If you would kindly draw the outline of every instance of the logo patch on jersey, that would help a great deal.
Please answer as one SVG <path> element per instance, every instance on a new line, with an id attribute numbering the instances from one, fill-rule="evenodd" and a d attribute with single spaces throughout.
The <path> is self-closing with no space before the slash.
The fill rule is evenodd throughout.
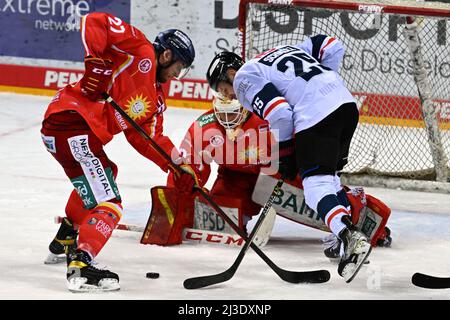
<path id="1" fill-rule="evenodd" d="M 146 58 L 141 60 L 138 65 L 139 71 L 143 73 L 148 73 L 150 71 L 152 67 L 152 63 L 150 59 Z"/>
<path id="2" fill-rule="evenodd" d="M 84 206 L 89 209 L 101 202 L 107 201 L 114 198 L 120 199 L 117 186 L 114 180 L 112 169 L 108 167 L 105 168 L 99 158 L 90 150 L 89 143 L 89 139 L 88 135 L 80 135 L 67 139 L 73 157 L 80 165 L 84 175 L 83 175 L 71 180 L 80 197 L 83 201 Z"/>
<path id="3" fill-rule="evenodd" d="M 115 117 L 117 121 L 118 125 L 119 124 L 123 131 L 124 130 L 128 128 L 128 127 L 125 121 L 120 113 L 116 110 L 115 111 Z"/>
<path id="4" fill-rule="evenodd" d="M 200 127 L 202 127 L 210 123 L 216 122 L 217 120 L 214 114 L 212 113 L 210 114 L 204 115 L 200 117 L 197 121 Z"/>
<path id="5" fill-rule="evenodd" d="M 165 104 L 165 102 L 163 96 L 160 94 L 158 94 L 157 101 L 157 112 L 160 113 L 164 112 L 167 108 Z"/>
<path id="6" fill-rule="evenodd" d="M 139 94 L 141 95 L 137 95 L 135 98 L 131 98 L 127 101 L 126 108 L 126 113 L 134 120 L 138 120 L 141 118 L 145 118 L 147 113 L 149 113 L 151 102 L 147 100 L 148 99 L 142 95 L 144 94 Z"/>
<path id="7" fill-rule="evenodd" d="M 249 146 L 249 147 L 242 151 L 238 152 L 237 157 L 238 163 L 249 163 L 254 164 L 258 163 L 258 159 L 260 154 L 260 151 L 258 147 L 254 146 Z"/>
<path id="8" fill-rule="evenodd" d="M 107 223 L 102 220 L 99 220 L 95 226 L 97 231 L 98 231 L 107 239 L 111 236 L 112 230 L 112 229 Z"/>
<path id="9" fill-rule="evenodd" d="M 245 95 L 249 88 L 251 88 L 253 85 L 248 80 L 244 78 L 239 84 L 238 87 L 237 92 L 238 96 L 245 96 Z"/>
<path id="10" fill-rule="evenodd" d="M 41 133 L 42 140 L 44 144 L 48 151 L 52 153 L 56 153 L 56 150 L 55 137 L 51 136 L 46 136 L 42 134 Z"/>
<path id="11" fill-rule="evenodd" d="M 222 136 L 218 135 L 214 135 L 214 136 L 210 138 L 210 144 L 215 147 L 218 147 L 224 144 L 224 138 Z"/>
<path id="12" fill-rule="evenodd" d="M 72 179 L 71 180 L 71 181 L 76 191 L 80 197 L 82 201 L 84 206 L 86 209 L 90 209 L 94 208 L 97 204 L 94 193 L 93 192 L 85 176 L 83 175 Z"/>

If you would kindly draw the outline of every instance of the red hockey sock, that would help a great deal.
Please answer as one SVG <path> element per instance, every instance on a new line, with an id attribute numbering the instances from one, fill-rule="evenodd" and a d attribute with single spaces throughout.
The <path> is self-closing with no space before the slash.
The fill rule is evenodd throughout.
<path id="1" fill-rule="evenodd" d="M 80 197 L 76 191 L 77 190 L 73 190 L 70 196 L 65 209 L 66 216 L 70 219 L 69 220 L 77 226 L 81 225 L 83 221 L 86 217 L 91 211 L 91 210 L 84 208 L 83 203 Z"/>
<path id="2" fill-rule="evenodd" d="M 103 202 L 96 206 L 85 218 L 80 226 L 79 231 L 78 249 L 88 252 L 93 258 L 99 253 L 110 237 L 114 229 L 122 216 L 122 205 L 110 202 Z"/>

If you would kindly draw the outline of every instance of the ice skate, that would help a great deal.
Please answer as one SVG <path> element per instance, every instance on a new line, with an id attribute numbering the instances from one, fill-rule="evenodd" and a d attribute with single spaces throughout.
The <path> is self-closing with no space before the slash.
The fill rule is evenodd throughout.
<path id="1" fill-rule="evenodd" d="M 77 246 L 77 240 L 78 232 L 74 229 L 73 225 L 69 219 L 63 218 L 61 225 L 55 237 L 49 245 L 49 250 L 50 252 L 47 257 L 44 261 L 45 264 L 55 264 L 62 263 L 67 261 L 67 255 L 74 252 Z"/>
<path id="2" fill-rule="evenodd" d="M 367 259 L 372 249 L 371 245 L 364 234 L 354 229 L 354 228 L 347 216 L 346 216 L 341 219 L 348 226 L 339 233 L 339 238 L 342 242 L 340 255 L 341 257 L 338 268 L 338 273 L 344 278 L 347 283 L 351 282 L 357 274 L 364 263 Z"/>
<path id="3" fill-rule="evenodd" d="M 340 260 L 340 250 L 342 242 L 342 241 L 333 234 L 331 234 L 326 237 L 322 239 L 324 249 L 324 253 L 327 258 L 329 258 L 332 263 L 338 263 Z"/>
<path id="4" fill-rule="evenodd" d="M 85 252 L 78 250 L 74 254 L 70 255 L 70 262 L 67 271 L 67 285 L 70 292 L 87 292 L 110 291 L 115 291 L 120 290 L 119 279 L 117 274 L 105 269 L 101 269 L 93 265 L 92 260 L 89 255 Z"/>

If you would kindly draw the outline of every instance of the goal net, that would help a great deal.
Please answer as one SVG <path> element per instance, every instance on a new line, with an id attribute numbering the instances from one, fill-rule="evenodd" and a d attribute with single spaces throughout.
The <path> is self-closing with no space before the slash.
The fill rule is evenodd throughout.
<path id="1" fill-rule="evenodd" d="M 356 181 L 358 177 L 366 178 L 363 184 L 384 185 L 389 181 L 401 187 L 417 189 L 417 185 L 425 186 L 427 181 L 440 181 L 439 185 L 449 188 L 450 128 L 450 4 L 409 1 L 349 1 L 241 0 L 239 18 L 240 43 L 244 60 L 279 45 L 299 43 L 314 35 L 323 34 L 335 37 L 343 43 L 346 52 L 339 71 L 356 100 L 360 111 L 360 121 L 353 139 L 349 156 L 349 163 L 343 170 Z M 436 183 L 430 189 L 436 189 Z"/>

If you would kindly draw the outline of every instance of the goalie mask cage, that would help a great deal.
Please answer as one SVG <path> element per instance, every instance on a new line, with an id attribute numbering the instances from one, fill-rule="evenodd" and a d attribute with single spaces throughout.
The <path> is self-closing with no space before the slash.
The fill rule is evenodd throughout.
<path id="1" fill-rule="evenodd" d="M 351 144 L 348 165 L 343 169 L 345 183 L 419 190 L 431 190 L 449 193 L 450 116 L 450 4 L 409 1 L 351 1 L 241 0 L 239 11 L 239 42 L 242 56 L 247 60 L 260 53 L 279 45 L 299 43 L 314 35 L 323 34 L 337 38 L 342 42 L 346 51 L 339 71 L 349 89 L 356 99 L 360 113 L 360 120 Z"/>

